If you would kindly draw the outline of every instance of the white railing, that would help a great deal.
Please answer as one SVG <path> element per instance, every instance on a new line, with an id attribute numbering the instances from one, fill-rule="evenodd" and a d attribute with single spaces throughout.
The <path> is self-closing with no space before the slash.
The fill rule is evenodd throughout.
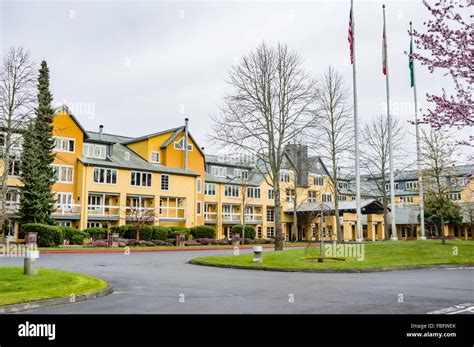
<path id="1" fill-rule="evenodd" d="M 241 217 L 241 213 L 231 213 L 223 212 L 222 215 L 222 219 L 225 221 L 239 221 L 240 223 Z"/>
<path id="2" fill-rule="evenodd" d="M 55 212 L 54 210 L 53 214 L 67 215 L 72 214 L 80 214 L 80 204 L 56 204 L 55 207 Z"/>
<path id="3" fill-rule="evenodd" d="M 6 210 L 10 212 L 17 211 L 18 211 L 20 206 L 20 202 L 14 201 L 5 201 L 5 206 Z"/>
<path id="4" fill-rule="evenodd" d="M 118 216 L 120 207 L 119 206 L 105 205 L 88 205 L 88 214 L 92 216 Z"/>
<path id="5" fill-rule="evenodd" d="M 176 207 L 160 206 L 159 213 L 160 217 L 162 218 L 183 219 L 185 218 L 185 208 L 183 207 Z"/>
<path id="6" fill-rule="evenodd" d="M 247 214 L 246 212 L 245 217 L 246 221 L 262 221 L 262 214 Z"/>
<path id="7" fill-rule="evenodd" d="M 204 212 L 205 220 L 208 221 L 213 221 L 217 220 L 217 217 L 218 213 L 216 212 Z"/>

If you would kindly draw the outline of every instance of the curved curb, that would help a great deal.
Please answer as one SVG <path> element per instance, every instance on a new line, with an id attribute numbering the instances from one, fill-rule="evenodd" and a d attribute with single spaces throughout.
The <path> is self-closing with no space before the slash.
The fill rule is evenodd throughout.
<path id="1" fill-rule="evenodd" d="M 57 298 L 34 301 L 22 303 L 3 306 L 0 306 L 0 314 L 14 313 L 29 310 L 40 308 L 66 304 L 88 300 L 96 299 L 102 297 L 109 295 L 113 292 L 113 287 L 107 286 L 106 288 L 95 292 L 75 295 L 74 297 L 74 301 L 71 302 L 71 296 Z"/>
<path id="2" fill-rule="evenodd" d="M 192 259 L 188 263 L 195 265 L 213 267 L 236 269 L 265 271 L 286 272 L 294 272 L 317 273 L 369 273 L 378 272 L 401 271 L 406 270 L 429 269 L 440 269 L 453 268 L 472 267 L 474 264 L 451 264 L 429 265 L 408 266 L 364 269 L 349 269 L 345 270 L 341 269 L 309 269 L 287 268 L 274 268 L 256 267 L 239 265 L 217 264 L 208 263 Z"/>

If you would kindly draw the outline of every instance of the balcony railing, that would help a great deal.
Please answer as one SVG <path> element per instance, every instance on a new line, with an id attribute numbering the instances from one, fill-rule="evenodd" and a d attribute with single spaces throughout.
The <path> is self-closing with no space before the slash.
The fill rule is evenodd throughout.
<path id="1" fill-rule="evenodd" d="M 171 207 L 161 206 L 159 210 L 159 212 L 160 218 L 165 219 L 185 219 L 185 208 L 183 207 Z"/>
<path id="2" fill-rule="evenodd" d="M 217 217 L 218 213 L 216 212 L 204 212 L 205 220 L 208 221 L 216 221 L 217 219 Z"/>
<path id="3" fill-rule="evenodd" d="M 225 221 L 235 221 L 240 222 L 241 218 L 241 213 L 229 213 L 225 212 L 223 213 L 222 214 L 222 219 Z"/>
<path id="4" fill-rule="evenodd" d="M 88 214 L 91 216 L 105 216 L 103 217 L 112 216 L 119 216 L 119 212 L 120 208 L 119 206 L 105 205 L 88 205 Z"/>
<path id="5" fill-rule="evenodd" d="M 245 217 L 246 221 L 262 221 L 262 214 L 247 214 L 246 212 Z"/>
<path id="6" fill-rule="evenodd" d="M 7 212 L 14 212 L 18 211 L 20 206 L 20 202 L 14 201 L 6 201 L 5 203 L 5 207 Z"/>
<path id="7" fill-rule="evenodd" d="M 55 211 L 54 209 L 53 214 L 60 215 L 65 215 L 80 214 L 80 204 L 56 204 L 55 207 Z"/>

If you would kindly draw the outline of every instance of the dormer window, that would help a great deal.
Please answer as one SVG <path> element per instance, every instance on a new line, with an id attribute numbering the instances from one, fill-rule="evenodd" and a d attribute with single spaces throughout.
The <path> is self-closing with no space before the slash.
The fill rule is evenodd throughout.
<path id="1" fill-rule="evenodd" d="M 175 141 L 174 144 L 174 149 L 179 150 L 184 150 L 185 146 L 184 144 L 185 140 L 185 138 L 184 137 L 179 140 L 180 141 Z M 189 142 L 188 140 L 188 151 L 192 151 L 193 149 L 192 143 L 191 145 Z"/>
<path id="2" fill-rule="evenodd" d="M 152 151 L 151 154 L 151 162 L 156 163 L 160 163 L 160 153 L 156 151 Z"/>
<path id="3" fill-rule="evenodd" d="M 88 158 L 102 159 L 106 159 L 106 155 L 107 149 L 105 145 L 96 144 L 92 143 L 84 143 L 83 148 L 83 155 Z"/>
<path id="4" fill-rule="evenodd" d="M 234 169 L 234 176 L 240 178 L 244 179 L 248 179 L 248 170 L 242 169 L 236 169 L 238 168 Z"/>

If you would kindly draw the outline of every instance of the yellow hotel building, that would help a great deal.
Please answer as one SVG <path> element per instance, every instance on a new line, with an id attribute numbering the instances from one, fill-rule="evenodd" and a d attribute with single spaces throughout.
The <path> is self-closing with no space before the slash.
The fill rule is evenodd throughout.
<path id="1" fill-rule="evenodd" d="M 215 226 L 218 238 L 230 237 L 232 225 L 244 223 L 255 226 L 258 238 L 272 238 L 275 233 L 274 198 L 273 189 L 254 163 L 246 158 L 223 158 L 205 154 L 188 129 L 187 120 L 183 126 L 135 138 L 104 133 L 102 127 L 98 132 L 86 131 L 66 106 L 62 106 L 54 117 L 53 132 L 56 142 L 54 166 L 56 181 L 53 187 L 57 202 L 52 216 L 59 224 L 84 229 L 88 227 L 108 227 L 136 222 L 139 218 L 152 225 L 193 227 L 203 225 Z M 333 204 L 332 184 L 323 161 L 318 157 L 308 158 L 306 146 L 288 147 L 287 165 L 280 175 L 283 210 L 283 231 L 286 239 L 317 240 L 320 218 L 317 211 L 324 210 L 323 227 L 325 240 L 335 239 L 336 216 L 331 212 Z M 416 239 L 419 235 L 419 224 L 412 218 L 417 212 L 416 171 L 404 171 L 396 175 L 396 218 L 398 239 Z M 364 240 L 383 240 L 384 226 L 381 204 L 373 183 L 366 177 L 362 177 L 363 191 L 362 209 Z M 338 183 L 340 194 L 340 220 L 345 240 L 355 240 L 355 205 L 352 179 L 341 178 Z M 17 214 L 20 198 L 17 188 L 20 184 L 18 162 L 14 159 L 9 169 L 8 192 L 6 197 L 10 234 L 17 234 L 19 222 Z M 450 194 L 450 198 L 472 208 L 474 181 L 472 177 L 473 165 L 455 167 L 452 178 L 462 183 Z M 446 225 L 445 235 L 473 239 L 471 216 L 466 214 L 462 225 Z M 294 203 L 296 199 L 298 230 L 293 230 Z M 292 169 L 294 165 L 299 166 L 297 178 Z M 294 156 L 299 158 L 297 164 L 290 159 Z M 427 226 L 428 233 L 433 231 Z"/>

